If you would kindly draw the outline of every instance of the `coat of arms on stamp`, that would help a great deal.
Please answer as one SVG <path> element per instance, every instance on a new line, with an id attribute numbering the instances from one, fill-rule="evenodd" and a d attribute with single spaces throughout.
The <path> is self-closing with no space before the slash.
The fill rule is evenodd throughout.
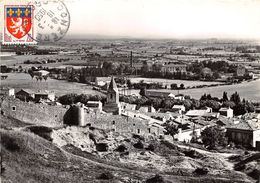
<path id="1" fill-rule="evenodd" d="M 33 6 L 23 5 L 5 5 L 4 10 L 4 24 L 3 39 L 3 43 L 6 44 L 31 44 L 36 43 L 32 38 L 35 33 L 34 27 L 33 24 Z"/>

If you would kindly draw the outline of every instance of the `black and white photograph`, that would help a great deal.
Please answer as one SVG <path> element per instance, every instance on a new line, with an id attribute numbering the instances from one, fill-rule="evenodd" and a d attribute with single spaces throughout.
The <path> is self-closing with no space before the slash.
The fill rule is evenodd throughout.
<path id="1" fill-rule="evenodd" d="M 260 0 L 0 0 L 0 183 L 260 183 Z"/>

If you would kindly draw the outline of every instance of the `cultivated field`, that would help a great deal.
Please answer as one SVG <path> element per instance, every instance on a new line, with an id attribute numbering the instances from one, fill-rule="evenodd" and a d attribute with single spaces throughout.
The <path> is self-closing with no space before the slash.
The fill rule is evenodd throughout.
<path id="1" fill-rule="evenodd" d="M 36 79 L 32 79 L 29 74 L 21 73 L 8 73 L 8 78 L 5 80 L 1 80 L 1 87 L 10 87 L 15 88 L 16 92 L 20 90 L 21 89 L 31 89 L 36 91 L 39 90 L 45 90 L 54 91 L 57 97 L 58 96 L 59 96 L 70 93 L 84 94 L 88 94 L 97 95 L 95 94 L 104 95 L 98 91 L 92 90 L 92 87 L 84 84 L 65 81 L 63 80 L 56 80 L 48 78 L 47 81 L 37 81 Z"/>
<path id="2" fill-rule="evenodd" d="M 154 91 L 170 92 L 174 94 L 178 94 L 179 93 L 183 94 L 188 95 L 196 99 L 200 99 L 200 98 L 204 93 L 211 94 L 211 96 L 218 97 L 222 97 L 224 91 L 227 91 L 229 98 L 231 94 L 232 94 L 236 91 L 238 92 L 242 100 L 244 98 L 251 101 L 255 101 L 259 102 L 260 100 L 260 79 L 257 80 L 243 83 L 239 84 L 229 85 L 201 88 L 192 89 L 178 90 L 180 91 L 168 89 L 162 89 L 156 90 Z M 130 95 L 136 94 L 134 95 L 139 95 L 140 90 L 129 90 L 125 92 Z"/>
<path id="3" fill-rule="evenodd" d="M 136 78 L 128 78 L 130 79 L 132 83 L 138 83 L 143 80 L 145 84 L 146 83 L 162 83 L 164 85 L 170 85 L 174 83 L 178 85 L 179 86 L 180 84 L 184 84 L 185 87 L 191 87 L 201 85 L 208 85 L 217 84 L 221 84 L 221 82 L 216 82 L 200 81 L 196 81 L 180 80 L 167 79 L 155 78 L 145 78 L 140 77 Z"/>

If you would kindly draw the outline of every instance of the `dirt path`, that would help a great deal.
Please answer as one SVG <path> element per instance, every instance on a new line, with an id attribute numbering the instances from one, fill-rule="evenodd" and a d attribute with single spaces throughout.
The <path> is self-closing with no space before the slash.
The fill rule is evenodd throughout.
<path id="1" fill-rule="evenodd" d="M 177 146 L 181 148 L 194 150 L 198 152 L 198 153 L 205 154 L 211 157 L 218 158 L 224 161 L 225 164 L 227 169 L 232 170 L 233 170 L 234 164 L 228 161 L 228 158 L 232 156 L 236 155 L 238 154 L 232 153 L 217 153 L 211 152 L 197 148 L 188 146 L 182 145 L 177 144 Z"/>

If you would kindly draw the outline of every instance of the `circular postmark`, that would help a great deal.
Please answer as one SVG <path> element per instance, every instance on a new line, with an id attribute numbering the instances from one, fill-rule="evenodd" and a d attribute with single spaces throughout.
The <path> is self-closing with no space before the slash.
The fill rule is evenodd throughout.
<path id="1" fill-rule="evenodd" d="M 68 10 L 66 6 L 62 1 L 58 0 L 49 0 L 45 1 L 39 0 L 34 0 L 36 1 L 29 2 L 28 5 L 29 6 L 33 7 L 33 13 L 32 18 L 33 18 L 32 22 L 32 26 L 34 26 L 35 32 L 31 37 L 34 40 L 39 43 L 42 43 L 55 42 L 63 38 L 67 32 L 69 28 L 70 24 L 70 15 Z"/>

